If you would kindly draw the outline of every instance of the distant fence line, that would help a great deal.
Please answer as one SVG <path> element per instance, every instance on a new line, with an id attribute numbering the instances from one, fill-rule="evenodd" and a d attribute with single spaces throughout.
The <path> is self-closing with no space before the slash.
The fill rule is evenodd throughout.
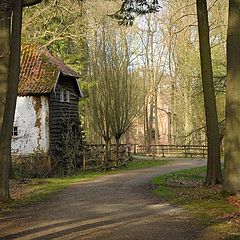
<path id="1" fill-rule="evenodd" d="M 133 153 L 136 154 L 150 154 L 155 156 L 166 157 L 164 156 L 181 157 L 187 157 L 185 158 L 192 157 L 206 157 L 207 155 L 208 147 L 205 145 L 149 145 L 151 146 L 139 145 L 135 144 L 134 146 L 133 144 Z"/>
<path id="2" fill-rule="evenodd" d="M 84 150 L 79 153 L 81 157 L 82 161 L 82 171 L 94 170 L 101 169 L 111 169 L 115 168 L 116 169 L 127 164 L 127 162 L 131 159 L 132 155 L 136 154 L 156 156 L 163 157 L 183 157 L 187 158 L 196 157 L 206 157 L 207 155 L 208 147 L 205 145 L 152 145 L 148 146 L 133 144 L 120 144 L 117 154 L 116 145 L 112 144 L 108 152 L 108 157 L 106 158 L 105 144 L 89 144 L 84 146 Z M 116 160 L 116 155 L 118 157 Z"/>

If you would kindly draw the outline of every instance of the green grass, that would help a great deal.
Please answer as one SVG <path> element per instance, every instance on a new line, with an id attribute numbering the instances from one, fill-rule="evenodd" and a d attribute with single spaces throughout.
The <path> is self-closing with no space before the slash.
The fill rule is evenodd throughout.
<path id="1" fill-rule="evenodd" d="M 134 159 L 125 166 L 126 167 L 121 167 L 119 170 L 103 172 L 91 172 L 81 173 L 73 176 L 56 178 L 36 179 L 31 180 L 27 187 L 26 194 L 24 194 L 13 201 L 10 201 L 1 205 L 0 206 L 0 212 L 4 212 L 11 211 L 11 209 L 31 203 L 36 202 L 43 200 L 47 198 L 52 194 L 64 189 L 65 188 L 70 185 L 81 181 L 93 179 L 97 177 L 105 175 L 121 173 L 129 170 L 140 169 L 157 166 L 160 166 L 168 163 L 168 160 L 153 160 L 149 159 L 145 160 L 140 160 L 136 158 L 132 158 Z"/>
<path id="2" fill-rule="evenodd" d="M 52 194 L 64 189 L 65 188 L 70 185 L 79 182 L 89 179 L 93 179 L 97 177 L 108 173 L 103 173 L 87 172 L 87 173 L 75 175 L 74 176 L 57 178 L 36 179 L 32 179 L 28 185 L 27 188 L 26 194 L 14 200 L 15 201 L 11 200 L 10 201 L 1 205 L 0 203 L 0 211 L 4 212 L 11 211 L 13 207 L 14 208 L 25 205 L 26 204 L 37 202 L 43 200 L 47 198 Z"/>
<path id="3" fill-rule="evenodd" d="M 160 159 L 152 160 L 154 159 L 143 160 L 135 158 L 136 159 L 132 159 L 134 160 L 130 162 L 123 168 L 120 169 L 129 170 L 140 169 L 154 167 L 161 166 L 166 164 L 169 163 L 169 160 L 165 159 L 167 160 L 158 160 Z"/>
<path id="4" fill-rule="evenodd" d="M 228 236 L 224 239 L 227 240 L 240 240 L 240 236 Z"/>
<path id="5" fill-rule="evenodd" d="M 240 218 L 238 213 L 240 209 L 238 205 L 230 204 L 229 196 L 223 193 L 221 186 L 209 188 L 203 187 L 206 169 L 204 166 L 200 168 L 190 169 L 176 172 L 154 178 L 151 182 L 158 187 L 153 191 L 166 200 L 175 205 L 183 207 L 191 216 L 195 218 L 203 225 L 226 235 L 231 235 L 228 239 L 240 239 Z M 240 197 L 236 197 L 236 201 L 240 203 Z"/>

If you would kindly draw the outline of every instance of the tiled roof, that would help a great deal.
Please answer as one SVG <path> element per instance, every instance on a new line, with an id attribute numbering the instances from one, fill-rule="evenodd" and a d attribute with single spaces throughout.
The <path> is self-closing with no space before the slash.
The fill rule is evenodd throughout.
<path id="1" fill-rule="evenodd" d="M 50 93 L 53 89 L 57 81 L 60 72 L 67 76 L 71 76 L 77 78 L 80 76 L 77 73 L 68 67 L 58 58 L 50 53 L 50 51 L 45 48 L 31 44 L 22 46 L 21 55 L 21 65 L 20 80 L 18 90 L 18 95 L 22 96 L 34 94 L 39 94 Z"/>

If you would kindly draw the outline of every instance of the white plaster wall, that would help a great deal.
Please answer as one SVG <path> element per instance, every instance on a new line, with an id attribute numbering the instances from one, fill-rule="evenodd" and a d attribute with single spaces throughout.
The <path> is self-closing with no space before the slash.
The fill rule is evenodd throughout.
<path id="1" fill-rule="evenodd" d="M 49 107 L 48 98 L 44 96 L 26 96 L 24 97 L 18 97 L 17 102 L 15 114 L 14 125 L 18 127 L 18 136 L 13 136 L 12 141 L 12 153 L 17 154 L 23 154 L 46 153 L 49 151 Z"/>

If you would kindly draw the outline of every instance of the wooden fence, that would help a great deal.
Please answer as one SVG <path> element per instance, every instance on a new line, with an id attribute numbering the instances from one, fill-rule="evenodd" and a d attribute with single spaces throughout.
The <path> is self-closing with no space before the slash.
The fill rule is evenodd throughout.
<path id="1" fill-rule="evenodd" d="M 60 155 L 54 158 L 51 155 L 39 153 L 23 155 L 13 155 L 14 167 L 17 172 L 17 175 L 25 177 L 45 177 L 54 174 L 61 175 L 65 175 L 67 171 L 70 174 L 81 171 L 85 172 L 90 170 L 97 171 L 116 169 L 127 164 L 127 162 L 131 159 L 133 150 L 130 145 L 120 145 L 117 154 L 115 145 L 111 145 L 106 157 L 105 145 L 101 144 L 92 144 L 90 145 L 85 145 L 83 150 L 78 150 L 72 154 L 67 158 Z"/>
<path id="2" fill-rule="evenodd" d="M 53 172 L 58 168 L 59 161 L 66 171 L 66 166 L 74 166 L 73 171 L 81 171 L 85 172 L 90 170 L 97 171 L 116 169 L 125 165 L 131 160 L 133 154 L 150 155 L 154 157 L 156 156 L 163 157 L 207 157 L 207 146 L 201 145 L 151 145 L 148 147 L 141 145 L 131 145 L 121 144 L 117 154 L 116 150 L 116 146 L 112 144 L 106 156 L 105 144 L 93 144 L 89 145 L 85 145 L 84 150 L 78 151 L 74 158 L 70 158 L 72 159 L 71 165 L 66 165 L 70 162 L 63 162 L 63 159 L 60 155 L 59 159 L 54 159 L 55 166 L 51 164 L 50 156 L 46 156 L 41 154 L 37 154 L 24 156 L 13 156 L 15 160 L 14 162 L 15 167 L 18 171 L 19 175 L 22 175 L 28 177 L 38 177 L 47 176 Z M 22 159 L 19 161 L 16 159 Z"/>
<path id="3" fill-rule="evenodd" d="M 106 169 L 111 169 L 115 168 L 116 169 L 122 166 L 127 164 L 127 163 L 131 158 L 133 154 L 152 155 L 153 157 L 157 156 L 162 157 L 206 157 L 207 153 L 208 147 L 204 145 L 151 145 L 147 148 L 146 146 L 133 144 L 129 145 L 124 144 L 120 145 L 118 153 L 118 159 L 116 159 L 116 146 L 112 144 L 108 153 L 108 157 L 106 161 L 105 144 L 92 144 L 90 145 L 86 145 L 84 151 L 81 152 L 82 159 L 82 170 L 85 171 L 89 170 Z"/>
<path id="4" fill-rule="evenodd" d="M 134 153 L 135 154 L 147 154 L 155 156 L 166 157 L 164 156 L 173 157 L 206 157 L 207 155 L 208 147 L 205 145 L 151 145 L 147 147 L 143 145 L 133 145 Z"/>
<path id="5" fill-rule="evenodd" d="M 120 145 L 118 153 L 118 159 L 116 159 L 116 146 L 112 144 L 108 153 L 108 157 L 106 161 L 105 145 L 93 144 L 90 145 L 86 145 L 84 151 L 81 152 L 82 159 L 82 170 L 85 171 L 89 170 L 106 169 L 111 169 L 115 168 L 116 169 L 122 166 L 127 164 L 127 163 L 131 158 L 133 154 L 152 155 L 153 157 L 157 156 L 162 157 L 183 157 L 187 158 L 196 157 L 206 157 L 207 153 L 208 147 L 204 145 L 151 145 L 147 148 L 146 146 L 140 145 L 128 145 L 124 144 Z"/>
<path id="6" fill-rule="evenodd" d="M 107 154 L 107 159 L 106 156 L 105 145 L 103 144 L 89 144 L 91 145 L 86 145 L 84 149 L 80 154 L 82 158 L 82 170 L 84 171 L 102 169 L 111 169 L 115 168 L 116 169 L 127 164 L 127 162 L 131 159 L 133 151 L 132 146 L 130 145 L 122 144 L 119 146 L 118 153 L 116 151 L 116 146 L 112 144 Z"/>

